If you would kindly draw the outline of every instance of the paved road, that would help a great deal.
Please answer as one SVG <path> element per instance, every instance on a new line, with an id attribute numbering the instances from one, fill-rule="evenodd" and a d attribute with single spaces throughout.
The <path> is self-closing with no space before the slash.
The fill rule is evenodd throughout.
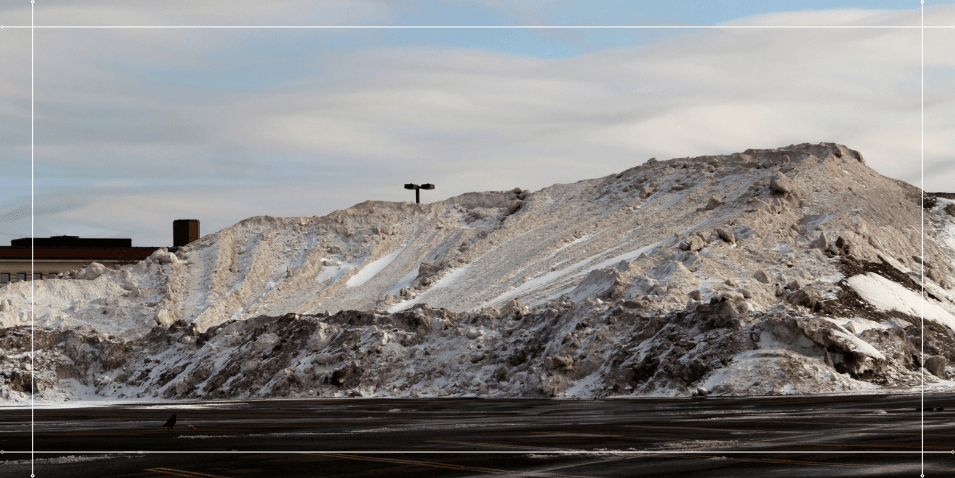
<path id="1" fill-rule="evenodd" d="M 921 426 L 918 396 L 871 396 L 605 400 L 601 401 L 450 399 L 364 399 L 130 404 L 88 408 L 36 409 L 36 477 L 208 477 L 295 476 L 354 477 L 484 476 L 585 477 L 645 476 L 649 477 L 888 476 L 918 477 L 921 470 Z M 925 404 L 946 410 L 925 412 L 925 476 L 955 476 L 955 396 L 928 396 Z M 29 477 L 30 409 L 4 409 L 0 415 L 0 477 Z M 173 412 L 179 416 L 173 433 L 161 426 Z"/>

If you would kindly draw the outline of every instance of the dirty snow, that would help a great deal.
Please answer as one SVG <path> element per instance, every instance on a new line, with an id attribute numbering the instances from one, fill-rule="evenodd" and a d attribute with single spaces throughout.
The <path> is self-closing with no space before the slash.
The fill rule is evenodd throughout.
<path id="1" fill-rule="evenodd" d="M 944 209 L 951 200 L 922 211 L 911 187 L 869 169 L 858 152 L 830 142 L 645 163 L 614 175 L 541 189 L 469 193 L 430 204 L 370 201 L 321 217 L 253 217 L 204 237 L 173 254 L 162 250 L 140 263 L 114 270 L 91 266 L 60 279 L 36 282 L 35 323 L 42 340 L 35 355 L 39 397 L 54 402 L 97 399 L 355 396 L 681 396 L 702 387 L 718 395 L 834 393 L 914 387 L 921 374 L 911 361 L 917 322 L 877 314 L 840 301 L 843 283 L 878 310 L 920 316 L 922 298 L 908 288 L 868 270 L 889 267 L 911 278 L 914 270 L 931 271 L 925 318 L 955 328 L 955 221 Z M 30 282 L 0 287 L 0 333 L 3 341 L 1 402 L 17 404 L 29 397 Z M 955 349 L 955 335 L 934 331 L 925 353 L 946 355 Z M 781 172 L 792 181 L 794 192 L 774 191 L 770 179 Z M 869 267 L 842 282 L 848 262 Z M 919 235 L 923 211 L 927 218 L 924 255 Z M 950 387 L 947 377 L 931 377 L 932 387 Z M 722 199 L 717 208 L 705 208 L 713 195 Z"/>

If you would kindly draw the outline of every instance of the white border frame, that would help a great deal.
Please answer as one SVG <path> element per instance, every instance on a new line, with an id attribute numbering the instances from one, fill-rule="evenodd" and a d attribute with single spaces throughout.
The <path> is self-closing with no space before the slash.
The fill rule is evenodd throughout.
<path id="1" fill-rule="evenodd" d="M 872 26 L 808 25 L 766 26 L 754 25 L 631 25 L 627 26 L 545 25 L 496 26 L 492 25 L 466 26 L 439 25 L 435 26 L 422 25 L 412 26 L 382 25 L 371 26 L 357 25 L 338 26 L 332 25 L 186 25 L 182 26 L 162 25 L 114 26 L 110 25 L 60 26 L 35 26 L 35 0 L 31 0 L 31 25 L 0 25 L 0 29 L 30 29 L 31 33 L 31 274 L 33 273 L 34 205 L 34 79 L 34 34 L 36 29 L 306 29 L 329 30 L 362 29 L 478 29 L 497 30 L 520 29 L 618 29 L 633 30 L 666 29 L 672 30 L 741 29 L 745 30 L 764 29 L 919 29 L 921 34 L 921 72 L 920 81 L 921 103 L 921 136 L 920 153 L 922 202 L 925 198 L 924 182 L 924 29 L 955 29 L 955 25 L 947 26 L 925 26 L 924 21 L 924 0 L 920 0 L 921 8 L 921 26 L 894 25 Z M 34 441 L 35 383 L 34 379 L 35 285 L 31 280 L 31 452 L 31 478 L 35 477 L 34 472 L 35 454 L 181 454 L 295 454 L 299 453 L 328 454 L 523 454 L 531 453 L 552 454 L 575 454 L 583 452 L 576 450 L 505 451 L 261 451 L 102 451 L 62 450 L 36 451 Z M 955 450 L 950 452 L 936 451 L 925 451 L 924 432 L 924 404 L 925 388 L 923 367 L 921 389 L 921 451 L 749 451 L 631 451 L 591 452 L 596 455 L 602 455 L 733 454 L 921 454 L 921 477 L 924 477 L 924 454 L 955 454 Z M 921 284 L 921 313 L 922 352 L 924 356 L 924 265 L 920 268 Z M 921 210 L 921 255 L 924 256 L 924 206 Z M 4 453 L 28 453 L 24 451 Z"/>

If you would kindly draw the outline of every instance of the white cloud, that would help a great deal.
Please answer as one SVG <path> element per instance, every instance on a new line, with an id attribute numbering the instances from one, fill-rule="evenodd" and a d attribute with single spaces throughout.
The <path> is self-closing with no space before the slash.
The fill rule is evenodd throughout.
<path id="1" fill-rule="evenodd" d="M 55 235 L 57 221 L 88 224 L 151 245 L 168 243 L 169 222 L 180 216 L 201 218 L 206 233 L 255 214 L 318 215 L 368 199 L 408 200 L 403 181 L 431 181 L 439 186 L 424 197 L 433 201 L 472 190 L 540 187 L 618 172 L 648 159 L 725 153 L 805 142 L 836 141 L 862 151 L 869 164 L 883 174 L 919 184 L 919 30 L 798 30 L 694 31 L 652 43 L 553 61 L 474 48 L 386 46 L 323 50 L 319 45 L 335 35 L 324 32 L 120 32 L 51 31 L 44 34 L 38 68 L 37 160 L 47 172 L 60 166 L 85 179 L 83 188 L 37 191 L 51 196 L 80 193 L 95 200 L 82 208 L 49 215 L 48 230 Z M 955 180 L 952 158 L 955 117 L 955 48 L 947 31 L 926 31 L 926 190 L 946 190 Z M 918 21 L 916 12 L 843 11 L 794 13 L 740 19 L 739 24 L 911 24 Z M 0 122 L 20 122 L 23 114 L 23 73 L 0 73 L 0 105 Z M 116 6 L 115 21 L 145 21 L 152 10 Z M 937 8 L 925 16 L 928 24 L 955 24 L 955 8 Z M 23 194 L 0 196 L 0 210 L 12 211 L 23 202 Z M 342 11 L 361 19 L 390 14 L 368 2 L 372 13 Z M 273 55 L 274 43 L 315 47 Z M 215 13 L 205 8 L 182 19 L 197 24 Z M 161 21 L 177 18 L 173 8 L 155 7 Z M 237 21 L 255 17 L 256 9 L 235 8 Z M 0 58 L 22 61 L 22 54 L 3 47 Z M 22 144 L 2 150 L 8 156 L 23 153 Z M 261 85 L 216 88 L 216 82 Z M 285 12 L 301 11 L 302 5 L 290 4 Z M 19 221 L 7 221 L 13 229 L 23 228 Z"/>

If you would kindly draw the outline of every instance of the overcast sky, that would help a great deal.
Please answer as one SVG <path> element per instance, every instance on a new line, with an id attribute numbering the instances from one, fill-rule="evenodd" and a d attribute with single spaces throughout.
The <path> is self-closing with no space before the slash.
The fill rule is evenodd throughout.
<path id="1" fill-rule="evenodd" d="M 132 237 L 135 246 L 170 246 L 173 219 L 197 218 L 205 235 L 254 215 L 319 216 L 366 200 L 413 201 L 403 182 L 433 182 L 438 188 L 421 194 L 429 202 L 476 190 L 532 189 L 608 175 L 638 165 L 653 156 L 664 159 L 831 140 L 859 150 L 878 172 L 920 186 L 920 29 L 656 30 L 419 30 L 353 29 L 329 30 L 39 29 L 35 31 L 35 236 Z M 35 21 L 39 25 L 920 25 L 919 1 L 685 1 L 681 2 L 585 1 L 198 1 L 167 0 L 160 2 L 36 0 Z M 30 29 L 2 29 L 0 41 L 0 245 L 30 234 Z M 925 30 L 925 189 L 955 192 L 955 29 Z M 1 0 L 0 25 L 30 25 L 29 0 Z M 925 25 L 955 25 L 955 6 L 926 0 Z"/>

